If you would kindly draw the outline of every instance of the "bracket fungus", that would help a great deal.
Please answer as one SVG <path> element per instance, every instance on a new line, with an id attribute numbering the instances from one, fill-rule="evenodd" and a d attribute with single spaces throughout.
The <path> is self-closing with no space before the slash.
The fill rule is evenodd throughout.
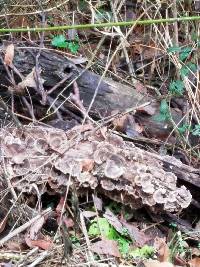
<path id="1" fill-rule="evenodd" d="M 94 153 L 94 160 L 97 164 L 101 164 L 106 161 L 109 156 L 113 153 L 115 153 L 115 149 L 114 149 L 113 145 L 110 144 L 106 142 L 102 143 L 102 144 L 97 146 L 96 151 Z"/>
<path id="2" fill-rule="evenodd" d="M 166 171 L 163 166 L 162 161 L 162 157 L 158 158 L 152 153 L 143 150 L 130 143 L 123 141 L 121 137 L 107 133 L 103 135 L 93 130 L 85 132 L 85 138 L 78 137 L 76 128 L 65 132 L 61 130 L 39 126 L 37 127 L 27 126 L 22 129 L 12 128 L 8 128 L 0 130 L 1 152 L 1 173 L 5 172 L 12 181 L 16 190 L 28 190 L 26 185 L 34 183 L 44 191 L 49 190 L 46 186 L 47 182 L 52 191 L 60 192 L 64 192 L 68 186 L 74 183 L 78 191 L 84 192 L 85 188 L 99 190 L 100 192 L 113 199 L 119 201 L 136 209 L 145 205 L 151 207 L 152 211 L 161 210 L 178 211 L 189 206 L 192 197 L 188 189 L 185 186 L 177 187 L 177 176 L 170 170 Z M 182 171 L 180 167 L 176 173 L 180 173 Z"/>

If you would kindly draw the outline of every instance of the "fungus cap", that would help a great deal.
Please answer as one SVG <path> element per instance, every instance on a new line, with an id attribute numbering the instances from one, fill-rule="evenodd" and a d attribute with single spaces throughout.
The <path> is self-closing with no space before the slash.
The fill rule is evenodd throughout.
<path id="1" fill-rule="evenodd" d="M 110 159 L 107 159 L 104 171 L 106 177 L 113 179 L 116 179 L 119 178 L 122 174 L 123 176 L 125 164 L 124 160 L 121 156 L 114 154 L 113 155 L 108 158 Z"/>

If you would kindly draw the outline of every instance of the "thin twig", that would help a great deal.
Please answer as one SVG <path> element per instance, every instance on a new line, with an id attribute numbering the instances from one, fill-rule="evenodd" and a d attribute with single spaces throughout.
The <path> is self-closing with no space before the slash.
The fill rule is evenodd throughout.
<path id="1" fill-rule="evenodd" d="M 71 73 L 67 75 L 60 81 L 49 90 L 48 89 L 47 95 L 49 95 L 53 92 L 58 88 L 72 76 L 72 73 Z"/>
<path id="2" fill-rule="evenodd" d="M 44 89 L 42 80 L 40 74 L 41 72 L 39 63 L 39 59 L 41 54 L 41 50 L 44 46 L 44 36 L 45 32 L 43 31 L 42 31 L 40 40 L 40 44 L 38 52 L 36 56 L 36 61 L 35 72 L 36 76 L 35 79 L 36 83 L 38 86 L 38 91 L 42 92 L 41 93 L 42 98 L 41 103 L 44 105 L 46 105 L 47 98 L 47 94 L 45 90 Z M 45 25 L 45 13 L 42 4 L 43 3 L 39 0 L 37 0 L 38 3 L 42 11 L 42 27 L 46 26 Z"/>
<path id="3" fill-rule="evenodd" d="M 33 262 L 30 264 L 26 266 L 28 267 L 35 267 L 36 266 L 47 257 L 51 254 L 50 253 L 49 251 L 45 251 L 43 252 L 42 252 L 40 256 Z"/>

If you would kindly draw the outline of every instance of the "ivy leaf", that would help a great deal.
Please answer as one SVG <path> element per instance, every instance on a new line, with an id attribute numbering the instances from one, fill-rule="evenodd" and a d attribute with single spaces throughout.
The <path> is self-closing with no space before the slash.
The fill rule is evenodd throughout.
<path id="1" fill-rule="evenodd" d="M 175 46 L 171 46 L 173 47 L 169 47 L 167 50 L 168 53 L 172 53 L 181 52 L 181 47 Z"/>
<path id="2" fill-rule="evenodd" d="M 151 246 L 146 245 L 141 248 L 137 248 L 133 250 L 129 253 L 132 258 L 145 259 L 151 258 L 154 254 L 155 253 L 155 249 Z"/>
<path id="3" fill-rule="evenodd" d="M 195 127 L 192 132 L 192 135 L 196 136 L 200 136 L 200 124 L 196 125 L 195 126 Z"/>
<path id="4" fill-rule="evenodd" d="M 88 234 L 91 236 L 100 236 L 101 234 L 106 238 L 112 240 L 116 240 L 118 236 L 118 234 L 115 229 L 111 226 L 106 218 L 100 218 L 93 220 L 93 221 L 90 227 L 89 228 Z"/>
<path id="5" fill-rule="evenodd" d="M 68 47 L 72 54 L 73 53 L 74 54 L 78 51 L 79 47 L 80 47 L 78 42 L 69 42 L 68 45 Z"/>
<path id="6" fill-rule="evenodd" d="M 99 236 L 102 234 L 103 237 L 110 240 L 114 240 L 118 242 L 119 249 L 122 255 L 126 257 L 129 252 L 129 247 L 132 242 L 132 241 L 129 240 L 120 235 L 115 229 L 108 221 L 106 218 L 97 218 L 93 220 L 92 223 L 89 228 L 88 233 L 90 236 L 94 236 L 98 237 Z"/>
<path id="7" fill-rule="evenodd" d="M 192 51 L 193 48 L 191 47 L 186 47 L 182 48 L 177 46 L 173 46 L 171 47 L 170 47 L 167 49 L 168 53 L 175 53 L 179 52 L 180 53 L 179 58 L 181 61 L 185 61 L 188 57 Z"/>
<path id="8" fill-rule="evenodd" d="M 179 96 L 183 95 L 184 89 L 184 85 L 183 81 L 179 80 L 174 80 L 176 81 L 172 81 L 169 86 L 169 91 L 170 91 L 172 95 Z"/>
<path id="9" fill-rule="evenodd" d="M 181 50 L 181 54 L 180 52 L 179 58 L 181 61 L 185 61 L 188 57 L 190 54 L 192 50 L 192 47 L 186 47 L 182 49 Z"/>
<path id="10" fill-rule="evenodd" d="M 154 120 L 158 122 L 162 122 L 170 120 L 169 119 L 169 117 L 165 114 L 160 114 L 162 113 L 159 114 L 154 116 Z"/>
<path id="11" fill-rule="evenodd" d="M 163 99 L 161 102 L 160 107 L 160 112 L 159 114 L 154 116 L 154 120 L 158 121 L 159 122 L 169 121 L 169 120 L 171 116 L 170 117 L 170 112 L 168 104 L 166 100 L 167 99 Z"/>
<path id="12" fill-rule="evenodd" d="M 178 129 L 179 133 L 183 135 L 187 130 L 190 130 L 190 125 L 188 124 L 184 124 L 180 127 L 178 127 Z"/>
<path id="13" fill-rule="evenodd" d="M 66 42 L 66 37 L 63 35 L 56 35 L 58 36 L 54 36 L 54 38 L 52 40 L 51 44 L 54 46 L 61 48 L 67 48 L 68 44 Z"/>
<path id="14" fill-rule="evenodd" d="M 169 113 L 169 107 L 167 102 L 166 99 L 164 99 L 161 101 L 160 108 L 160 112 L 161 114 L 165 114 Z"/>
<path id="15" fill-rule="evenodd" d="M 119 246 L 119 249 L 121 253 L 125 258 L 129 252 L 129 248 L 130 248 L 131 241 L 128 240 L 124 238 L 120 237 L 117 241 Z"/>
<path id="16" fill-rule="evenodd" d="M 180 69 L 180 73 L 182 77 L 188 76 L 190 73 L 191 72 L 196 72 L 197 69 L 197 65 L 191 62 L 188 63 Z"/>

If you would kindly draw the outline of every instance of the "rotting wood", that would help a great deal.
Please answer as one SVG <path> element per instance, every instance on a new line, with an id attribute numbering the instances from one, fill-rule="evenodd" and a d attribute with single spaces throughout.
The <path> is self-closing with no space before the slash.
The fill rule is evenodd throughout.
<path id="1" fill-rule="evenodd" d="M 137 107 L 145 103 L 149 102 L 149 109 L 154 113 L 150 115 L 147 107 L 141 111 L 138 110 L 135 115 L 143 127 L 145 132 L 151 137 L 159 137 L 163 139 L 167 137 L 171 130 L 171 127 L 166 127 L 166 123 L 155 121 L 152 115 L 155 115 L 159 113 L 159 101 L 157 102 L 150 97 L 139 92 L 132 87 L 120 83 L 108 78 L 104 78 L 101 80 L 101 76 L 78 66 L 71 60 L 62 55 L 57 52 L 45 49 L 40 52 L 39 65 L 41 68 L 41 79 L 45 80 L 44 85 L 46 91 L 53 92 L 47 96 L 51 98 L 51 102 L 57 101 L 57 106 L 63 102 L 63 98 L 58 97 L 63 88 L 68 87 L 63 92 L 64 97 L 68 97 L 72 89 L 72 86 L 67 87 L 76 77 L 80 93 L 80 97 L 86 110 L 90 104 L 98 84 L 100 82 L 97 95 L 90 111 L 90 115 L 96 118 L 104 119 L 106 116 L 110 116 L 113 111 L 123 112 L 130 108 Z M 35 65 L 35 59 L 38 51 L 37 47 L 34 48 L 30 46 L 24 47 L 19 44 L 15 46 L 15 54 L 13 62 L 13 72 L 17 84 L 21 82 L 20 74 L 24 77 L 31 73 Z M 1 80 L 1 85 L 9 85 L 6 72 L 4 66 L 0 59 L 0 66 Z M 172 108 L 171 110 L 173 118 L 176 124 L 182 119 L 182 113 Z M 74 110 L 74 107 L 66 100 L 64 105 L 66 109 Z M 32 94 L 33 101 L 38 98 L 37 91 Z M 1 58 L 4 58 L 3 47 L 0 50 Z M 2 95 L 5 95 L 5 87 L 3 87 Z M 57 88 L 58 83 L 62 84 Z M 39 97 L 42 97 L 40 93 Z"/>
<path id="2" fill-rule="evenodd" d="M 189 191 L 185 186 L 177 187 L 177 177 L 174 170 L 164 168 L 162 157 L 156 158 L 154 154 L 145 151 L 135 146 L 131 143 L 126 142 L 120 137 L 109 132 L 104 132 L 101 130 L 95 132 L 90 125 L 77 126 L 66 132 L 53 128 L 48 128 L 36 126 L 26 126 L 21 129 L 17 128 L 6 128 L 1 130 L 0 134 L 2 162 L 2 178 L 5 171 L 12 185 L 17 191 L 30 192 L 31 184 L 35 183 L 43 192 L 48 191 L 47 183 L 54 192 L 65 193 L 66 187 L 74 183 L 78 191 L 97 190 L 110 198 L 136 209 L 146 206 L 155 211 L 165 210 L 170 211 L 178 211 L 187 207 L 191 203 L 192 197 Z M 180 162 L 179 168 L 187 172 L 187 167 Z"/>
<path id="3" fill-rule="evenodd" d="M 62 84 L 65 86 L 76 77 L 80 76 L 77 80 L 81 97 L 86 108 L 88 107 L 92 99 L 95 90 L 101 78 L 100 76 L 88 70 L 84 70 L 62 55 L 58 53 L 46 50 L 42 50 L 39 60 L 39 63 L 42 70 L 41 78 L 45 80 L 44 86 L 49 89 L 53 87 L 62 80 L 69 76 L 69 79 Z M 123 110 L 146 102 L 148 98 L 133 90 L 133 88 L 113 82 L 109 79 L 103 79 L 100 84 L 97 97 L 93 106 L 92 113 L 102 116 L 110 115 L 112 110 Z M 18 71 L 25 77 L 31 72 L 35 66 L 35 58 L 37 54 L 37 48 L 35 49 L 29 47 L 25 48 L 15 47 L 15 54 L 13 64 Z M 5 71 L 2 63 L 0 60 L 0 71 L 1 73 Z M 1 81 L 1 84 L 8 84 L 7 79 Z M 66 89 L 64 94 L 69 95 L 70 90 Z M 20 78 L 15 75 L 16 81 L 19 82 Z M 0 53 L 3 59 L 3 52 Z M 56 95 L 58 94 L 59 90 L 57 90 Z M 69 75 L 70 72 L 73 75 Z M 1 77 L 2 80 L 4 77 Z"/>

